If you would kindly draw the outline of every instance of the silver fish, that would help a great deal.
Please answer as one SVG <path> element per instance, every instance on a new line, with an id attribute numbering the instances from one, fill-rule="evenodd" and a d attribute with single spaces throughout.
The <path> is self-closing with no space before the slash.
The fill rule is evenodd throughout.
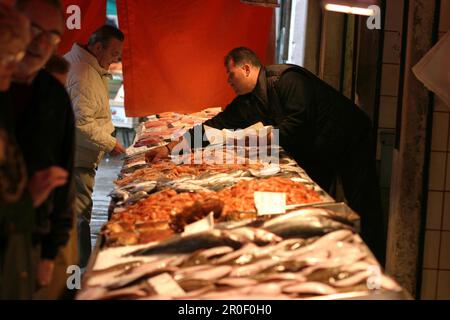
<path id="1" fill-rule="evenodd" d="M 118 298 L 125 299 L 123 298 L 135 299 L 145 297 L 149 295 L 149 294 L 145 288 L 145 287 L 141 285 L 136 285 L 138 286 L 129 287 L 116 290 L 110 290 L 108 291 L 97 300 L 105 300 L 120 299 Z"/>
<path id="2" fill-rule="evenodd" d="M 310 267 L 304 269 L 302 272 L 305 276 L 307 276 L 313 273 L 318 270 L 325 269 L 329 269 L 342 267 L 345 264 L 350 264 L 355 263 L 360 260 L 366 257 L 366 253 L 361 252 L 353 255 L 335 257 L 324 261 L 319 262 L 315 264 L 310 264 Z"/>
<path id="3" fill-rule="evenodd" d="M 261 227 L 266 230 L 284 238 L 307 238 L 317 236 L 321 236 L 334 231 L 346 229 L 347 230 L 354 230 L 351 226 L 347 225 L 324 216 L 318 216 L 309 215 L 302 217 L 297 217 L 290 219 L 275 218 L 271 222 L 270 220 Z"/>
<path id="4" fill-rule="evenodd" d="M 271 243 L 277 243 L 282 241 L 283 239 L 275 234 L 262 229 L 256 228 L 244 227 L 240 227 L 242 228 L 238 228 L 230 230 L 224 230 L 223 232 L 227 233 L 229 236 L 231 238 L 241 242 L 253 242 L 258 245 L 263 245 Z"/>
<path id="5" fill-rule="evenodd" d="M 90 287 L 83 290 L 76 296 L 76 300 L 98 300 L 108 292 L 108 290 L 102 287 Z"/>
<path id="6" fill-rule="evenodd" d="M 381 275 L 381 287 L 386 290 L 394 291 L 398 291 L 398 292 L 402 291 L 402 288 L 393 280 L 385 275 Z"/>
<path id="7" fill-rule="evenodd" d="M 87 281 L 87 285 L 90 286 L 102 286 L 103 284 L 112 282 L 121 274 L 123 274 L 123 270 L 114 270 L 116 271 L 111 271 L 97 275 L 91 276 Z"/>
<path id="8" fill-rule="evenodd" d="M 114 189 L 109 195 L 114 201 L 122 203 L 125 202 L 129 199 L 130 195 L 127 191 L 120 189 Z"/>
<path id="9" fill-rule="evenodd" d="M 335 287 L 349 287 L 357 285 L 364 281 L 366 281 L 372 274 L 373 276 L 373 271 L 371 270 L 366 270 L 357 273 L 347 278 L 341 280 L 337 280 L 333 278 L 330 279 L 329 283 Z"/>
<path id="10" fill-rule="evenodd" d="M 124 203 L 125 205 L 129 205 L 137 202 L 148 197 L 149 195 L 147 192 L 143 191 L 138 191 L 130 196 Z"/>
<path id="11" fill-rule="evenodd" d="M 168 266 L 170 262 L 175 258 L 169 256 L 169 258 L 161 259 L 157 261 L 152 262 L 143 264 L 125 272 L 117 276 L 110 280 L 103 283 L 102 286 L 112 289 L 123 287 L 146 276 L 149 276 L 157 273 L 168 272 L 174 272 L 178 269 Z"/>
<path id="12" fill-rule="evenodd" d="M 203 250 L 197 254 L 198 257 L 206 259 L 214 258 L 215 257 L 224 255 L 234 251 L 235 250 L 231 247 L 227 246 L 220 246 L 222 247 L 217 247 Z"/>
<path id="13" fill-rule="evenodd" d="M 275 256 L 274 258 L 270 258 L 259 261 L 256 262 L 251 264 L 238 267 L 235 267 L 231 273 L 230 272 L 230 277 L 247 277 L 255 275 L 265 270 L 275 266 L 279 264 L 281 259 L 277 259 Z"/>
<path id="14" fill-rule="evenodd" d="M 304 282 L 306 283 L 301 283 L 287 286 L 283 287 L 282 291 L 285 293 L 290 293 L 307 295 L 311 294 L 312 295 L 327 295 L 336 294 L 337 290 L 325 284 L 318 282 Z"/>
<path id="15" fill-rule="evenodd" d="M 220 264 L 227 263 L 236 259 L 245 254 L 251 253 L 253 249 L 258 248 L 254 243 L 249 243 L 245 245 L 240 249 L 225 255 L 214 261 L 212 262 L 215 264 Z"/>
<path id="16" fill-rule="evenodd" d="M 159 254 L 182 253 L 191 253 L 200 249 L 207 249 L 222 246 L 228 246 L 236 249 L 240 248 L 243 244 L 239 239 L 232 238 L 228 234 L 221 230 L 212 230 L 204 232 L 184 236 L 175 236 L 169 239 L 142 249 L 133 252 L 127 255 L 133 256 L 137 256 Z"/>
<path id="17" fill-rule="evenodd" d="M 284 272 L 280 272 L 282 273 L 272 273 L 267 275 L 265 274 L 259 275 L 261 276 L 257 278 L 259 278 L 261 282 L 284 281 L 286 281 L 306 282 L 306 278 L 300 273 Z"/>
<path id="18" fill-rule="evenodd" d="M 257 285 L 258 281 L 253 279 L 247 278 L 224 278 L 214 282 L 218 285 L 223 285 L 233 287 L 243 287 Z"/>
<path id="19" fill-rule="evenodd" d="M 190 274 L 189 275 L 189 279 L 196 279 L 200 280 L 213 281 L 225 277 L 234 269 L 230 266 L 222 265 L 224 266 L 217 266 L 211 267 L 208 269 L 197 271 Z"/>

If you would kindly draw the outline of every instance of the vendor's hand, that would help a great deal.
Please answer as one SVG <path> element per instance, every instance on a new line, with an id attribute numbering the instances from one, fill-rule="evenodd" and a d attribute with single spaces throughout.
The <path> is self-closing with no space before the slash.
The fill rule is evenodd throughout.
<path id="1" fill-rule="evenodd" d="M 39 262 L 37 274 L 37 278 L 39 286 L 44 287 L 44 286 L 48 286 L 52 280 L 53 276 L 54 268 L 54 260 L 49 260 L 43 259 L 39 261 Z"/>
<path id="2" fill-rule="evenodd" d="M 56 188 L 64 185 L 67 183 L 68 175 L 67 171 L 59 167 L 54 166 L 47 169 L 42 170 L 35 173 L 28 183 L 28 189 L 31 195 L 34 209 L 35 208 L 39 207 L 48 197 L 51 192 Z"/>
<path id="3" fill-rule="evenodd" d="M 168 158 L 169 154 L 169 151 L 167 147 L 166 146 L 162 146 L 151 150 L 152 151 L 147 152 L 145 156 L 148 163 L 155 162 L 162 159 Z"/>
<path id="4" fill-rule="evenodd" d="M 125 153 L 125 149 L 120 143 L 117 139 L 116 141 L 116 144 L 112 151 L 109 153 L 113 156 L 118 156 Z"/>

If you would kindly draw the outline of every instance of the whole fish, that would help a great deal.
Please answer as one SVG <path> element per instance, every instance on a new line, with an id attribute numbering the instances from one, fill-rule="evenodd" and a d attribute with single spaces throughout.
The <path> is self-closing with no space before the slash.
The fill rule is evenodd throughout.
<path id="1" fill-rule="evenodd" d="M 283 287 L 282 291 L 285 293 L 289 293 L 305 295 L 327 295 L 336 294 L 337 290 L 325 284 L 318 282 L 304 282 L 306 283 L 301 283 L 287 286 Z"/>
<path id="2" fill-rule="evenodd" d="M 236 267 L 231 271 L 230 276 L 231 277 L 248 277 L 253 276 L 265 270 L 280 264 L 280 259 L 274 258 L 268 258 L 253 263 L 242 266 Z"/>
<path id="3" fill-rule="evenodd" d="M 141 284 L 136 286 L 128 287 L 116 290 L 108 290 L 104 295 L 99 297 L 98 300 L 103 300 L 124 299 L 134 299 L 141 298 L 145 297 L 149 295 L 149 293 L 146 289 L 146 287 Z"/>
<path id="4" fill-rule="evenodd" d="M 322 236 L 328 233 L 339 230 L 353 230 L 353 228 L 347 225 L 324 216 L 306 216 L 286 220 L 270 221 L 270 220 L 262 226 L 262 228 L 283 238 L 306 238 L 318 236 Z M 277 218 L 273 220 L 279 219 Z"/>
<path id="5" fill-rule="evenodd" d="M 237 250 L 244 244 L 240 240 L 229 236 L 228 234 L 221 230 L 213 230 L 184 236 L 175 236 L 167 240 L 143 249 L 135 251 L 126 256 L 137 256 L 159 254 L 184 253 L 191 253 L 200 249 L 208 249 L 216 247 L 227 246 Z"/>
<path id="6" fill-rule="evenodd" d="M 238 228 L 229 230 L 223 230 L 223 233 L 227 234 L 231 238 L 244 243 L 252 242 L 258 245 L 264 245 L 276 243 L 280 242 L 284 239 L 271 232 L 258 228 L 242 227 Z"/>
<path id="7" fill-rule="evenodd" d="M 373 271 L 369 269 L 370 270 L 367 270 L 361 271 L 357 273 L 346 278 L 337 280 L 334 278 L 330 278 L 329 282 L 332 286 L 337 287 L 348 287 L 355 286 L 359 284 L 364 281 L 367 281 L 368 278 L 373 275 Z"/>
<path id="8" fill-rule="evenodd" d="M 229 263 L 243 255 L 250 254 L 254 251 L 252 250 L 259 247 L 253 243 L 250 242 L 241 248 L 223 256 L 213 261 L 214 264 L 218 264 Z"/>
<path id="9" fill-rule="evenodd" d="M 190 273 L 186 278 L 200 280 L 212 281 L 220 279 L 228 275 L 233 269 L 233 267 L 224 265 L 222 266 L 214 266 L 207 269 L 201 270 L 194 272 Z"/>
<path id="10" fill-rule="evenodd" d="M 209 259 L 227 254 L 232 252 L 235 250 L 232 248 L 227 246 L 223 246 L 221 247 L 217 247 L 209 249 L 202 250 L 202 251 L 197 253 L 196 256 L 200 258 Z"/>
<path id="11" fill-rule="evenodd" d="M 225 278 L 215 281 L 216 285 L 220 285 L 239 288 L 240 287 L 245 287 L 254 285 L 258 284 L 258 281 L 250 278 L 235 277 L 233 278 Z"/>
<path id="12" fill-rule="evenodd" d="M 114 201 L 124 203 L 122 202 L 126 202 L 129 199 L 130 195 L 127 191 L 120 189 L 114 189 L 109 195 Z"/>

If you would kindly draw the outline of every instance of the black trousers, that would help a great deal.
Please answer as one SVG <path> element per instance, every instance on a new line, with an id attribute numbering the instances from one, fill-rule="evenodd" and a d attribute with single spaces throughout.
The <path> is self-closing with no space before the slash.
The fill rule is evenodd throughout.
<path id="1" fill-rule="evenodd" d="M 386 249 L 387 227 L 384 222 L 382 210 L 379 183 L 376 168 L 376 157 L 373 150 L 373 140 L 370 134 L 368 134 L 355 145 L 351 146 L 350 150 L 345 151 L 343 156 L 338 158 L 319 161 L 305 169 L 314 181 L 325 190 L 329 191 L 332 184 L 338 175 L 341 179 L 344 193 L 349 206 L 361 216 L 361 235 L 363 239 L 372 251 L 382 266 L 384 266 L 386 257 Z"/>

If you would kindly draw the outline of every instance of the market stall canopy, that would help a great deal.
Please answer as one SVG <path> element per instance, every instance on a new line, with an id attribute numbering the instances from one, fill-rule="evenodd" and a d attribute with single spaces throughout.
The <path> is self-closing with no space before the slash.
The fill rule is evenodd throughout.
<path id="1" fill-rule="evenodd" d="M 247 5 L 238 0 L 217 0 L 213 1 L 193 0 L 150 1 L 146 0 L 117 0 L 120 27 L 124 32 L 126 37 L 123 58 L 126 115 L 130 117 L 144 116 L 165 111 L 190 112 L 213 106 L 225 107 L 235 96 L 228 84 L 222 58 L 234 47 L 245 46 L 252 48 L 260 57 L 264 63 L 272 62 L 269 41 L 272 22 L 272 8 Z"/>
<path id="2" fill-rule="evenodd" d="M 58 50 L 59 54 L 63 55 L 69 51 L 74 43 L 86 44 L 91 34 L 106 22 L 106 0 L 98 0 L 94 1 L 90 0 L 62 0 L 67 19 L 65 32 Z"/>

